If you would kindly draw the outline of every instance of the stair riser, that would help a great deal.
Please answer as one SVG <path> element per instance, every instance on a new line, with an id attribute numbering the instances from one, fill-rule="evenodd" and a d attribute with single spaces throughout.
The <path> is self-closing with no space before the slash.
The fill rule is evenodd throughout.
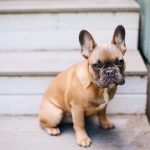
<path id="1" fill-rule="evenodd" d="M 38 113 L 42 97 L 41 95 L 0 95 L 0 102 L 2 105 L 0 108 L 0 115 L 33 115 Z M 119 94 L 115 96 L 115 97 L 110 103 L 108 106 L 108 111 L 106 111 L 110 114 L 141 114 L 145 113 L 146 95 L 147 94 Z"/>
<path id="2" fill-rule="evenodd" d="M 48 76 L 50 77 L 0 77 L 0 95 L 19 94 L 43 94 L 46 90 L 48 86 L 53 78 L 53 77 Z M 118 94 L 146 94 L 147 92 L 147 77 L 133 76 L 127 76 L 126 79 L 126 83 L 122 86 L 118 86 Z"/>
<path id="3" fill-rule="evenodd" d="M 79 49 L 80 47 L 79 41 L 78 36 L 79 38 L 79 33 L 82 29 L 86 29 L 86 27 L 84 28 L 82 28 L 76 31 L 46 31 L 30 32 L 18 31 L 20 32 L 15 31 L 9 32 L 11 31 L 0 31 L 0 39 L 1 43 L 0 47 L 0 51 L 26 51 L 49 50 L 64 50 L 69 49 L 67 50 L 74 49 Z M 109 43 L 111 42 L 114 30 L 96 30 L 98 31 L 89 30 L 90 32 L 93 36 L 98 44 L 105 43 Z M 138 32 L 135 30 L 126 30 L 127 34 L 126 39 L 127 47 L 131 49 L 137 49 Z"/>
<path id="4" fill-rule="evenodd" d="M 6 14 L 0 14 L 0 22 L 1 22 L 0 26 L 0 30 L 5 31 L 40 31 L 61 30 L 78 30 L 82 28 L 83 27 L 87 27 L 87 29 L 94 30 L 108 30 L 113 29 L 120 23 L 122 23 L 127 29 L 134 30 L 138 30 L 139 28 L 138 22 L 139 20 L 139 16 L 138 12 L 126 12 L 122 13 L 118 12 L 114 13 L 105 12 L 105 13 L 100 12 L 98 13 L 60 13 L 52 14 L 48 13 L 40 14 L 10 14 L 4 15 Z M 124 19 L 128 17 L 128 20 Z"/>
<path id="5" fill-rule="evenodd" d="M 0 75 L 12 76 L 28 76 L 32 75 L 36 76 L 47 75 L 47 76 L 52 75 L 57 75 L 55 74 L 61 72 L 67 68 L 71 67 L 72 65 L 80 62 L 84 60 L 80 53 L 80 51 L 75 51 L 69 50 L 71 51 L 64 51 L 36 52 L 4 52 L 0 54 Z M 131 75 L 135 76 L 137 75 L 144 76 L 147 74 L 147 70 L 139 53 L 137 50 L 127 50 L 127 52 L 124 58 L 125 60 L 126 66 L 126 70 L 125 74 L 127 75 Z"/>
<path id="6" fill-rule="evenodd" d="M 89 30 L 94 36 L 98 43 L 106 43 L 111 41 L 112 35 L 115 28 L 118 24 L 122 24 L 125 26 L 127 34 L 126 41 L 127 47 L 130 49 L 137 49 L 138 34 L 139 26 L 139 16 L 138 12 L 121 12 L 111 13 L 105 12 L 107 13 L 98 12 L 100 13 L 69 13 L 39 14 L 7 14 L 9 15 L 1 14 L 0 17 L 0 39 L 1 43 L 0 46 L 0 50 L 4 51 L 7 50 L 9 51 L 16 50 L 20 51 L 25 50 L 39 50 L 62 49 L 75 49 L 79 48 L 78 35 L 80 30 L 85 29 Z"/>

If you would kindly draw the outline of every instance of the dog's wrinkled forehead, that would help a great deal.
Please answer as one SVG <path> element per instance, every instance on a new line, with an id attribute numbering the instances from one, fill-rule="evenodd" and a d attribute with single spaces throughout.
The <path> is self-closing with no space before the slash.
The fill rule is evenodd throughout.
<path id="1" fill-rule="evenodd" d="M 104 45 L 100 45 L 96 47 L 95 48 L 91 55 L 89 59 L 91 63 L 94 63 L 99 60 L 100 61 L 103 63 L 105 63 L 113 61 L 117 58 L 119 59 L 123 59 L 123 56 L 119 49 L 118 49 L 116 45 L 112 44 L 102 44 Z"/>

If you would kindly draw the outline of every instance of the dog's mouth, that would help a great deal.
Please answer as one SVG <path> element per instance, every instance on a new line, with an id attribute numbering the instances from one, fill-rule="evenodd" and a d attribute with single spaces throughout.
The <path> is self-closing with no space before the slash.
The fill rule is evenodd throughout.
<path id="1" fill-rule="evenodd" d="M 116 78 L 107 78 L 105 77 L 101 79 L 95 84 L 100 88 L 105 88 L 112 87 L 116 85 L 123 85 L 125 82 L 125 78 L 124 77 L 120 79 Z"/>

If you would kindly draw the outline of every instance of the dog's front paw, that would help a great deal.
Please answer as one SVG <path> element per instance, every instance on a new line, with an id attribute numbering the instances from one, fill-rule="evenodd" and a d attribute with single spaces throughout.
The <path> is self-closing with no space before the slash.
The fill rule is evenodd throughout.
<path id="1" fill-rule="evenodd" d="M 100 125 L 105 129 L 114 129 L 115 127 L 115 126 L 111 121 L 107 120 L 102 120 L 104 121 L 100 121 Z"/>
<path id="2" fill-rule="evenodd" d="M 91 140 L 87 135 L 83 135 L 77 134 L 79 135 L 76 135 L 77 144 L 83 147 L 89 147 L 91 144 Z"/>

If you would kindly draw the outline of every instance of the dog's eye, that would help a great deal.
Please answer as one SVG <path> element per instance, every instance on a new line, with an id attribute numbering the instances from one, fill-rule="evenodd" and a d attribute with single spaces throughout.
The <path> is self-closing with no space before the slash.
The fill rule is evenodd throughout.
<path id="1" fill-rule="evenodd" d="M 119 65 L 120 66 L 124 65 L 124 60 L 122 59 L 120 60 L 116 58 L 115 61 L 115 65 Z"/>
<path id="2" fill-rule="evenodd" d="M 94 64 L 93 63 L 92 68 L 96 70 L 100 69 L 103 65 L 101 62 L 98 62 Z"/>

